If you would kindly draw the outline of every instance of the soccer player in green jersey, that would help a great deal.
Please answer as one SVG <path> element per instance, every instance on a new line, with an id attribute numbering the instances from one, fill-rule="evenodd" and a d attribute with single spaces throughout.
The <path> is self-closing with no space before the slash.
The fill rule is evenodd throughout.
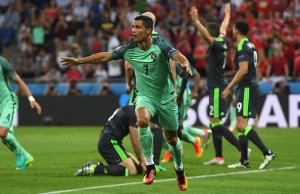
<path id="1" fill-rule="evenodd" d="M 226 31 L 229 24 L 230 16 L 230 3 L 225 3 L 225 16 L 221 25 L 214 23 L 209 23 L 207 29 L 199 22 L 198 15 L 198 10 L 193 6 L 190 12 L 192 18 L 198 30 L 209 45 L 208 50 L 206 54 L 206 67 L 208 78 L 209 100 L 209 109 L 210 125 L 212 132 L 213 142 L 215 150 L 215 157 L 212 159 L 204 163 L 204 165 L 220 165 L 224 164 L 224 158 L 222 154 L 222 136 L 232 144 L 240 153 L 240 146 L 238 141 L 236 137 L 231 133 L 227 127 L 222 124 L 222 118 L 225 117 L 228 109 L 228 103 L 221 98 L 221 92 L 225 89 L 227 85 L 227 81 L 225 77 L 224 71 L 226 59 L 226 53 L 227 49 L 226 40 Z"/>
<path id="2" fill-rule="evenodd" d="M 38 114 L 41 114 L 41 108 L 39 104 L 35 100 L 30 91 L 22 79 L 18 75 L 6 59 L 0 56 L 0 136 L 3 143 L 15 154 L 16 160 L 16 166 L 17 170 L 21 170 L 25 169 L 32 163 L 34 159 L 31 154 L 30 154 L 23 148 L 14 135 L 13 120 L 18 108 L 18 100 L 16 96 L 10 87 L 10 80 L 13 80 L 18 86 L 21 92 L 23 92 L 28 98 L 31 108 L 35 108 Z"/>
<path id="3" fill-rule="evenodd" d="M 263 169 L 267 167 L 271 161 L 275 159 L 276 154 L 274 153 L 266 147 L 258 135 L 256 131 L 252 127 L 248 125 L 249 118 L 256 118 L 257 114 L 257 98 L 259 95 L 258 86 L 256 77 L 257 69 L 257 52 L 253 43 L 248 40 L 247 36 L 249 29 L 249 25 L 243 21 L 239 21 L 234 24 L 233 31 L 233 37 L 237 43 L 237 48 L 236 53 L 234 59 L 235 68 L 237 72 L 232 80 L 224 90 L 221 95 L 223 99 L 226 99 L 229 94 L 234 86 L 237 85 L 236 93 L 236 113 L 237 127 L 239 139 L 241 150 L 241 158 L 239 163 L 234 164 L 227 166 L 230 168 L 245 168 L 249 167 L 248 154 L 247 155 L 248 144 L 248 140 L 252 141 L 261 151 L 265 158 L 263 162 L 259 167 L 259 169 Z"/>
<path id="4" fill-rule="evenodd" d="M 190 63 L 190 66 L 192 73 L 191 77 L 193 77 L 193 88 L 192 92 L 187 85 L 189 76 L 186 72 L 184 72 L 178 63 L 175 63 L 176 69 L 176 87 L 178 110 L 179 123 L 179 127 L 178 132 L 179 130 L 181 140 L 189 143 L 193 144 L 196 155 L 196 157 L 201 157 L 203 153 L 203 148 L 202 150 L 201 142 L 199 136 L 201 136 L 204 142 L 204 145 L 207 147 L 210 134 L 207 129 L 199 129 L 189 126 L 184 125 L 183 122 L 187 117 L 187 112 L 190 107 L 192 103 L 192 99 L 198 99 L 198 91 L 199 87 L 200 75 L 194 67 Z M 171 152 L 167 151 L 162 161 L 163 162 L 167 162 L 172 159 Z"/>
<path id="5" fill-rule="evenodd" d="M 160 164 L 160 157 L 163 144 L 163 132 L 159 124 L 159 122 L 157 116 L 153 116 L 151 120 L 151 130 L 153 137 L 153 158 L 156 169 L 156 172 L 165 172 L 168 170 Z M 135 102 L 136 93 L 135 92 L 136 90 L 135 85 L 135 78 L 133 69 L 131 64 L 127 61 L 125 61 L 125 72 L 126 84 L 127 88 L 125 92 L 130 93 L 130 97 L 129 104 L 131 104 Z M 159 36 L 157 32 L 154 29 L 156 21 L 156 16 L 151 12 L 144 12 L 142 15 L 149 17 L 153 22 L 153 30 L 151 34 L 153 37 L 158 36 Z M 133 42 L 132 38 L 131 40 L 130 38 L 129 42 Z"/>
<path id="6" fill-rule="evenodd" d="M 187 71 L 191 74 L 187 58 L 174 48 L 166 41 L 160 37 L 152 37 L 151 33 L 153 29 L 153 21 L 148 16 L 137 16 L 134 20 L 132 25 L 133 43 L 119 47 L 110 52 L 101 52 L 87 57 L 81 58 L 62 57 L 61 63 L 66 66 L 83 64 L 88 63 L 100 63 L 107 62 L 111 60 L 124 59 L 128 61 L 133 67 L 136 77 L 136 112 L 140 143 L 146 160 L 146 172 L 143 180 L 144 184 L 152 184 L 155 174 L 155 167 L 152 156 L 152 136 L 148 125 L 150 120 L 153 115 L 157 114 L 164 133 L 173 155 L 179 190 L 187 190 L 187 180 L 184 171 L 182 160 L 182 146 L 177 134 L 178 121 L 177 116 L 178 110 L 175 98 L 176 92 L 175 92 L 169 65 L 169 59 L 179 62 L 183 69 Z"/>

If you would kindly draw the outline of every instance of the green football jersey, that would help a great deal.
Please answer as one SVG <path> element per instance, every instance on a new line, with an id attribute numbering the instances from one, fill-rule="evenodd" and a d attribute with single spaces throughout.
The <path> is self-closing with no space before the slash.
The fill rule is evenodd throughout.
<path id="1" fill-rule="evenodd" d="M 170 69 L 169 59 L 171 56 L 179 51 L 173 48 L 168 41 L 163 38 L 159 36 L 154 36 L 156 37 L 152 37 L 153 42 L 149 49 L 145 51 L 139 48 L 136 42 L 116 48 L 111 53 L 111 59 L 114 60 L 122 59 L 123 58 L 131 64 L 135 72 L 136 80 L 136 92 L 137 96 L 145 95 L 146 96 L 154 99 L 158 102 L 165 103 L 175 98 L 176 97 L 174 89 L 174 85 Z"/>
<path id="2" fill-rule="evenodd" d="M 0 107 L 2 107 L 7 102 L 16 100 L 14 92 L 12 92 L 10 85 L 10 79 L 14 78 L 17 75 L 15 71 L 6 59 L 0 56 Z"/>

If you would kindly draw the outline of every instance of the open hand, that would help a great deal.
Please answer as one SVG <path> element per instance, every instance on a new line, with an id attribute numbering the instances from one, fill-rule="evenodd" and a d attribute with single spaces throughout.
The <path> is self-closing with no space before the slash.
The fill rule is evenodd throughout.
<path id="1" fill-rule="evenodd" d="M 70 57 L 62 57 L 60 61 L 60 63 L 64 66 L 68 67 L 71 66 L 75 66 L 79 64 L 78 61 L 78 59 Z"/>

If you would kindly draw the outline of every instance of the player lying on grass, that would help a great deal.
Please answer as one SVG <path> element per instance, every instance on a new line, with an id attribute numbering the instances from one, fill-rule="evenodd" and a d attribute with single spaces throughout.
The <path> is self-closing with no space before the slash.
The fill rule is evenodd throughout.
<path id="1" fill-rule="evenodd" d="M 134 105 L 127 105 L 117 109 L 108 120 L 101 133 L 100 138 L 98 144 L 98 151 L 100 154 L 106 161 L 108 165 L 104 165 L 104 164 L 100 162 L 96 164 L 89 162 L 75 173 L 75 176 L 94 175 L 103 175 L 126 176 L 133 176 L 141 173 L 146 170 L 145 161 L 144 156 L 141 149 L 138 138 L 138 132 L 136 124 L 137 121 L 135 113 Z M 125 149 L 122 143 L 123 138 L 127 136 L 129 134 L 134 151 L 138 159 L 137 159 Z"/>

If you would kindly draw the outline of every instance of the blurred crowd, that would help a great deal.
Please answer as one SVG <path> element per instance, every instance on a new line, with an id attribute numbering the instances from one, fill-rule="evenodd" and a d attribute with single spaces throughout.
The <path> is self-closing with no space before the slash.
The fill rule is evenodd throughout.
<path id="1" fill-rule="evenodd" d="M 80 57 L 103 51 L 109 51 L 121 45 L 126 44 L 131 36 L 131 23 L 135 17 L 146 11 L 152 11 L 157 17 L 156 31 L 170 40 L 175 48 L 179 49 L 191 62 L 205 80 L 205 55 L 207 46 L 191 22 L 189 15 L 189 8 L 193 2 L 198 7 L 201 22 L 222 22 L 224 6 L 223 0 L 200 0 L 196 1 L 188 0 L 0 0 L 0 48 L 2 55 L 8 59 L 22 78 L 36 82 L 85 81 L 95 81 L 102 82 L 107 79 L 124 78 L 123 60 L 96 65 L 88 64 L 84 66 L 65 68 L 60 65 L 60 58 L 65 56 Z M 300 80 L 300 0 L 231 0 L 232 7 L 231 22 L 227 33 L 229 49 L 226 73 L 229 77 L 234 75 L 233 56 L 236 49 L 232 39 L 232 23 L 241 19 L 246 20 L 250 26 L 249 38 L 255 45 L 258 52 L 259 80 L 274 83 Z"/>

